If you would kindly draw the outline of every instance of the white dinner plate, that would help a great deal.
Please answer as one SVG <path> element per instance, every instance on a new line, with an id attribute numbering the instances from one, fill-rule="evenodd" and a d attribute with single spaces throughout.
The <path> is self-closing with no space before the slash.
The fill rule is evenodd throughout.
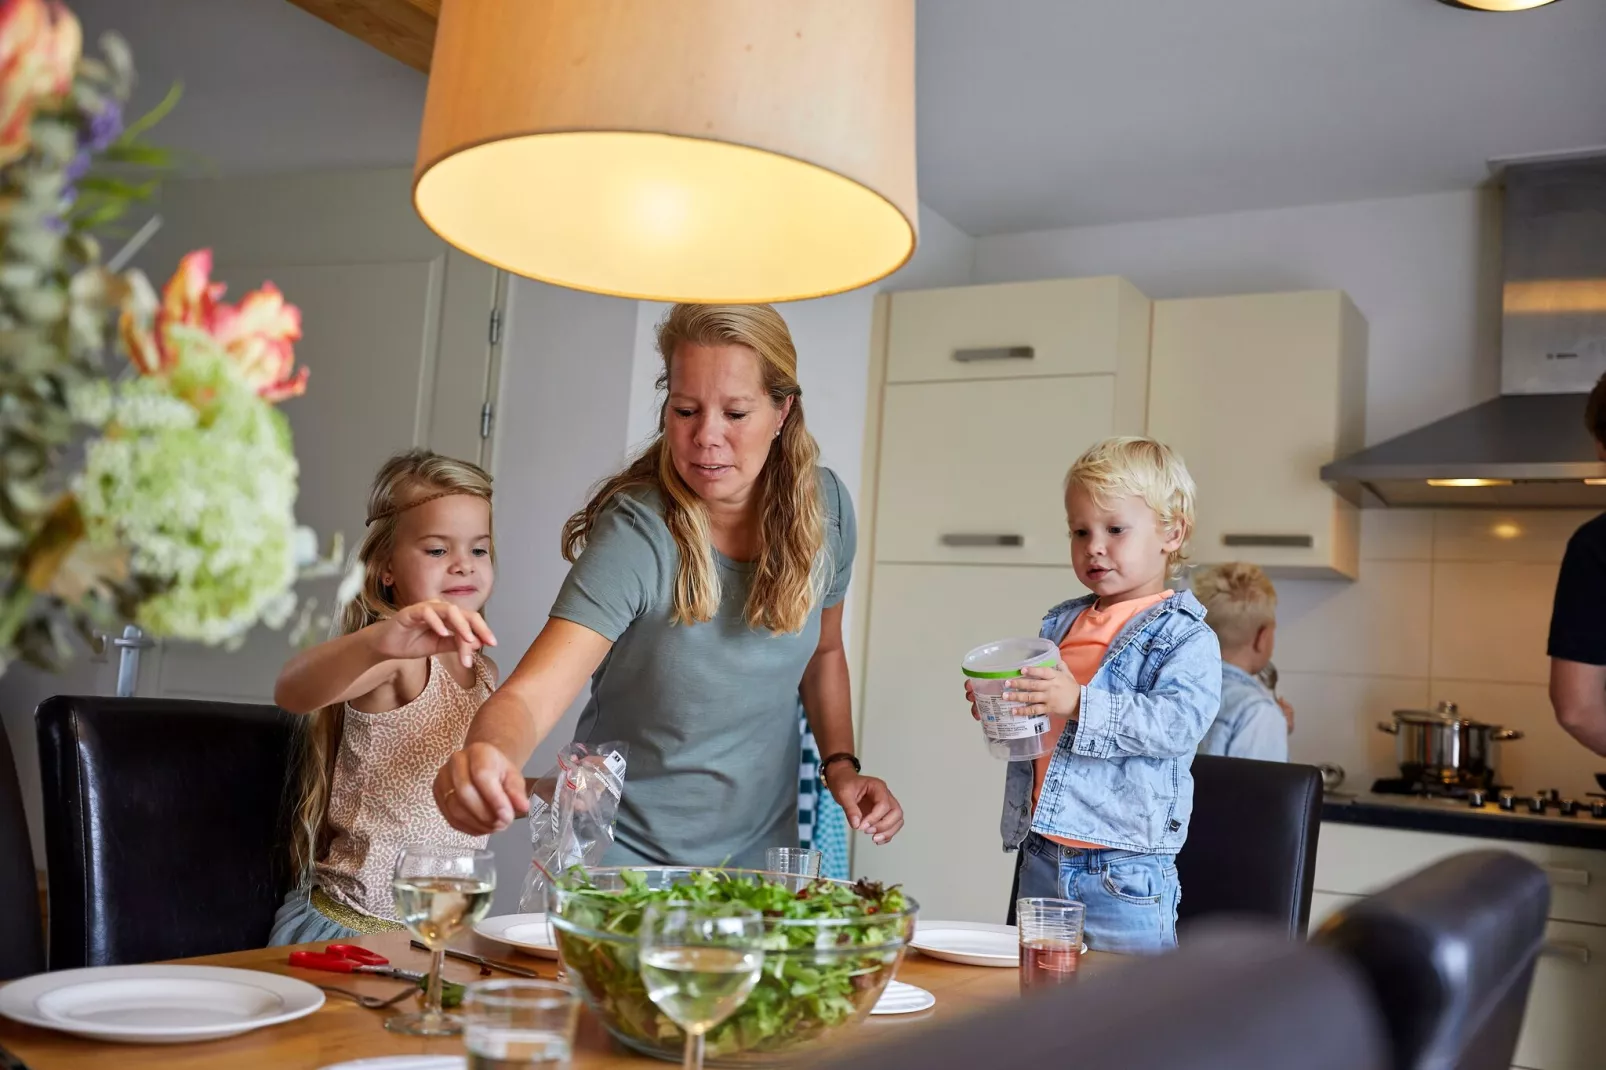
<path id="1" fill-rule="evenodd" d="M 130 1043 L 178 1043 L 227 1037 L 302 1017 L 322 1007 L 325 995 L 311 984 L 273 973 L 211 966 L 131 965 L 68 970 L 25 977 L 0 989 L 0 1015 L 33 1026 L 61 1031 L 90 1039 Z"/>
<path id="2" fill-rule="evenodd" d="M 525 913 L 484 918 L 472 927 L 478 935 L 497 942 L 506 944 L 532 955 L 554 959 L 558 957 L 558 950 L 545 913 Z"/>
<path id="3" fill-rule="evenodd" d="M 873 1015 L 891 1015 L 913 1013 L 925 1010 L 933 1006 L 936 1001 L 932 993 L 922 988 L 894 980 L 889 983 L 870 1012 Z"/>
<path id="4" fill-rule="evenodd" d="M 1016 926 L 990 923 L 933 920 L 917 920 L 915 936 L 908 945 L 930 957 L 968 965 L 1007 968 L 1017 967 L 1019 963 L 1019 938 Z M 1081 951 L 1088 950 L 1084 941 Z"/>
<path id="5" fill-rule="evenodd" d="M 371 1057 L 334 1064 L 321 1068 L 321 1070 L 465 1070 L 466 1057 L 449 1055 L 401 1055 L 395 1056 Z"/>

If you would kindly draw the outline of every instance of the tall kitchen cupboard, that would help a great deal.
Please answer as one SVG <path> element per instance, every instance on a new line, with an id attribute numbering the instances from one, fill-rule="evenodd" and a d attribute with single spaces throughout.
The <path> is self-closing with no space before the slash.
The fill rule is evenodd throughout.
<path id="1" fill-rule="evenodd" d="M 904 885 L 931 918 L 1002 922 L 1006 911 L 1014 857 L 1001 851 L 999 823 L 1006 764 L 990 756 L 963 699 L 959 662 L 968 649 L 994 638 L 1036 634 L 1045 609 L 1082 592 L 1070 565 L 1061 489 L 1065 470 L 1086 447 L 1113 434 L 1142 434 L 1146 421 L 1151 302 L 1119 277 L 977 286 L 896 293 L 880 298 L 872 360 L 859 578 L 864 644 L 859 666 L 860 755 L 866 772 L 885 778 L 905 808 L 905 830 L 887 846 L 855 845 L 855 872 Z"/>

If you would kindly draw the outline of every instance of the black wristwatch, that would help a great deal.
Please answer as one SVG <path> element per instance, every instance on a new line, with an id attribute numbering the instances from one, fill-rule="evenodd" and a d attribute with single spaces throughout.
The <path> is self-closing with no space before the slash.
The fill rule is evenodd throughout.
<path id="1" fill-rule="evenodd" d="M 819 765 L 820 778 L 828 783 L 826 776 L 826 769 L 832 764 L 839 761 L 846 761 L 851 763 L 856 774 L 861 771 L 861 764 L 855 755 L 849 752 L 837 752 L 823 759 Z"/>

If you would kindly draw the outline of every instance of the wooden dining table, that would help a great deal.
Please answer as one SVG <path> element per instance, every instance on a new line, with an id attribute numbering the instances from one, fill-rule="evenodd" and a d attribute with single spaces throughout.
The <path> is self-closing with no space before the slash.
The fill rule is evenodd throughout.
<path id="1" fill-rule="evenodd" d="M 462 1054 L 461 1037 L 429 1039 L 407 1037 L 384 1030 L 383 1020 L 398 1009 L 371 1011 L 346 998 L 330 994 L 320 1009 L 304 1018 L 226 1039 L 185 1044 L 137 1045 L 91 1041 L 0 1019 L 0 1049 L 8 1050 L 31 1070 L 140 1070 L 160 1067 L 169 1070 L 269 1066 L 286 1070 L 313 1070 L 356 1059 L 390 1055 Z M 930 991 L 937 1001 L 929 1010 L 912 1014 L 869 1016 L 861 1027 L 845 1031 L 843 1045 L 885 1040 L 1020 997 L 1017 970 L 962 965 L 933 959 L 910 950 L 898 968 L 896 978 Z M 357 975 L 338 974 L 289 967 L 287 953 L 299 949 L 322 949 L 322 943 L 244 951 L 183 960 L 187 964 L 260 970 L 380 997 L 394 995 L 405 982 Z M 639 1069 L 667 1064 L 632 1053 L 612 1040 L 594 1014 L 583 1010 L 572 1060 L 574 1070 Z M 399 969 L 428 970 L 428 953 L 411 947 L 409 933 L 397 932 L 351 940 L 385 955 Z M 557 962 L 513 953 L 505 946 L 472 935 L 454 944 L 457 949 L 532 969 L 549 978 L 557 976 Z M 462 983 L 510 975 L 448 958 L 445 977 Z M 1075 984 L 1110 967 L 1120 956 L 1090 952 L 1083 955 Z"/>

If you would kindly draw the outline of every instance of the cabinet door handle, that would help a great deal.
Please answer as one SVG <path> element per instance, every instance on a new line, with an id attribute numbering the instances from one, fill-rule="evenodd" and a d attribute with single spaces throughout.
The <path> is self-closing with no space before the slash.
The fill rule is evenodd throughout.
<path id="1" fill-rule="evenodd" d="M 1300 534 L 1230 533 L 1222 536 L 1222 543 L 1229 547 L 1292 548 L 1311 548 L 1315 545 L 1313 535 Z"/>
<path id="2" fill-rule="evenodd" d="M 1024 535 L 1001 533 L 996 534 L 984 533 L 945 533 L 940 536 L 941 545 L 952 547 L 1020 547 L 1024 545 Z"/>
<path id="3" fill-rule="evenodd" d="M 1033 346 L 1004 346 L 996 347 L 957 349 L 953 353 L 951 358 L 958 362 L 973 362 L 1023 359 L 1027 360 L 1034 359 L 1035 353 Z"/>
<path id="4" fill-rule="evenodd" d="M 1591 882 L 1591 874 L 1588 870 L 1550 866 L 1541 866 L 1544 872 L 1552 885 L 1565 885 L 1577 887 L 1588 887 Z"/>
<path id="5" fill-rule="evenodd" d="M 1588 946 L 1580 943 L 1556 941 L 1547 941 L 1542 945 L 1541 954 L 1548 957 L 1569 959 L 1583 965 L 1588 965 L 1591 960 L 1591 952 Z"/>

